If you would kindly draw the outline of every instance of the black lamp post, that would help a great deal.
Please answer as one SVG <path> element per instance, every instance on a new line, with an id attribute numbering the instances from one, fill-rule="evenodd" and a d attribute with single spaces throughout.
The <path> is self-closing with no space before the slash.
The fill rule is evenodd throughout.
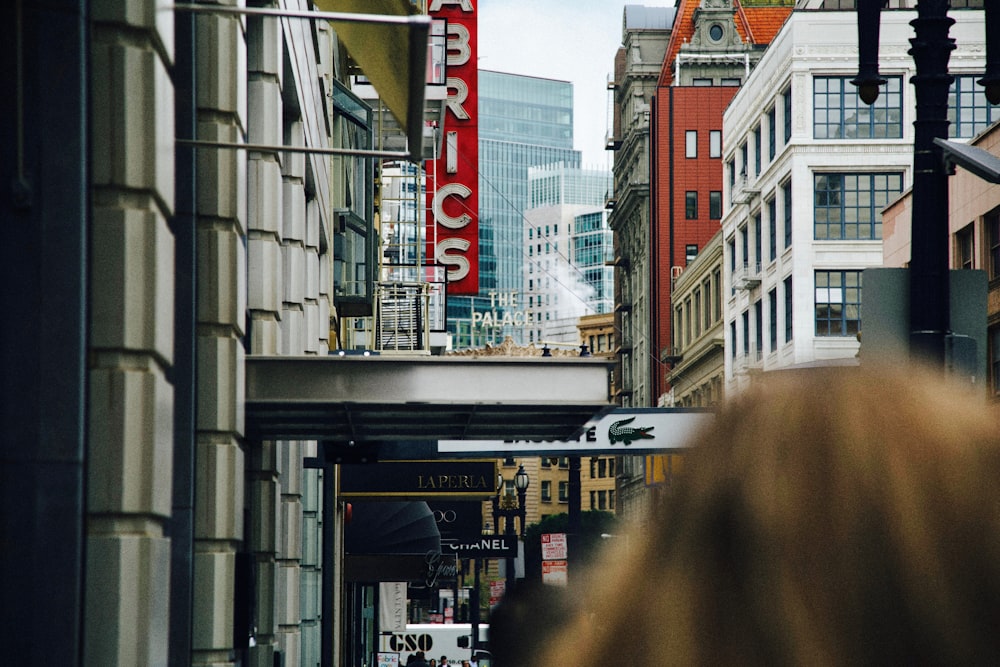
<path id="1" fill-rule="evenodd" d="M 529 477 L 520 464 L 513 481 L 516 492 L 516 497 L 510 493 L 505 493 L 505 482 L 502 473 L 498 474 L 497 494 L 492 498 L 492 509 L 494 525 L 499 529 L 499 518 L 504 518 L 504 535 L 515 535 L 514 524 L 515 517 L 520 519 L 520 528 L 519 537 L 523 538 L 525 529 L 526 503 L 526 494 L 529 484 Z M 515 584 L 514 558 L 507 558 L 505 595 L 511 591 Z"/>
<path id="2" fill-rule="evenodd" d="M 955 44 L 948 31 L 955 21 L 948 16 L 949 0 L 918 0 L 910 53 L 914 59 L 917 74 L 911 79 L 916 97 L 916 118 L 914 122 L 914 175 L 912 191 L 910 286 L 910 355 L 943 366 L 946 354 L 946 337 L 950 332 L 948 195 L 947 172 L 941 147 L 934 142 L 935 138 L 947 139 L 949 121 L 947 117 L 949 88 L 953 80 L 948 71 L 948 63 Z M 880 12 L 885 0 L 858 0 L 859 74 L 853 81 L 863 101 L 871 105 L 878 97 L 878 87 L 886 81 L 878 74 L 878 37 Z M 1000 96 L 1000 54 L 996 53 L 997 25 L 1000 0 L 985 0 L 986 16 L 987 62 L 986 75 L 978 82 L 986 88 L 987 98 L 992 101 Z"/>

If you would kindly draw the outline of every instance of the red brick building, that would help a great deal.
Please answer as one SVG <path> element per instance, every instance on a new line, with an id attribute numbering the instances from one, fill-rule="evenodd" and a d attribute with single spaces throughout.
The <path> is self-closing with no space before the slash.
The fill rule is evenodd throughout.
<path id="1" fill-rule="evenodd" d="M 651 359 L 654 396 L 662 396 L 668 389 L 665 373 L 674 357 L 672 330 L 672 282 L 721 227 L 723 179 L 722 150 L 722 113 L 792 10 L 791 3 L 776 0 L 765 3 L 735 0 L 680 0 L 651 111 L 651 253 L 652 342 L 651 349 L 660 359 Z"/>

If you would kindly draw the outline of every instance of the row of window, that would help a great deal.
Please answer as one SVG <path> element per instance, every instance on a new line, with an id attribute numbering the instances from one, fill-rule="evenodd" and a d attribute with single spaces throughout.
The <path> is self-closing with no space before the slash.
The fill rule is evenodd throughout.
<path id="1" fill-rule="evenodd" d="M 685 219 L 692 220 L 698 219 L 699 211 L 699 195 L 698 191 L 685 191 Z M 709 219 L 714 220 L 721 220 L 722 214 L 722 195 L 721 191 L 709 191 Z"/>
<path id="2" fill-rule="evenodd" d="M 881 87 L 878 99 L 870 106 L 861 101 L 856 88 L 847 76 L 814 76 L 813 81 L 813 138 L 819 140 L 860 139 L 899 139 L 903 137 L 903 80 L 901 76 L 887 76 L 886 84 Z M 791 86 L 781 93 L 777 102 L 765 110 L 763 118 L 751 131 L 750 139 L 740 144 L 733 158 L 727 162 L 731 191 L 735 190 L 738 176 L 742 179 L 752 179 L 761 173 L 764 154 L 769 161 L 774 160 L 778 147 L 779 129 L 783 128 L 784 143 L 791 139 Z M 955 138 L 972 138 L 1000 118 L 1000 107 L 990 105 L 976 81 L 981 75 L 956 75 L 949 91 L 948 106 L 949 136 Z M 688 140 L 689 154 L 692 142 L 696 145 L 696 138 Z M 779 128 L 778 111 L 780 107 L 782 116 Z M 766 131 L 766 152 L 763 144 Z"/>
<path id="3" fill-rule="evenodd" d="M 590 491 L 590 510 L 606 510 L 610 511 L 615 509 L 615 490 Z"/>
<path id="4" fill-rule="evenodd" d="M 733 359 L 738 358 L 738 350 L 742 349 L 742 356 L 746 359 L 760 360 L 765 352 L 777 352 L 779 341 L 779 296 L 778 289 L 776 286 L 767 293 L 767 308 L 769 323 L 767 342 L 764 338 L 764 303 L 759 299 L 753 303 L 753 335 L 751 335 L 751 310 L 744 310 L 740 318 L 742 326 L 742 345 L 738 346 L 736 319 L 730 322 L 730 339 L 731 343 L 730 354 Z M 780 297 L 783 308 L 784 322 L 783 343 L 791 342 L 793 335 L 793 302 L 792 277 L 788 276 L 782 283 L 782 293 Z"/>
<path id="5" fill-rule="evenodd" d="M 747 359 L 760 359 L 763 354 L 777 351 L 779 343 L 779 333 L 783 333 L 781 343 L 791 342 L 793 335 L 793 302 L 792 279 L 790 275 L 782 282 L 780 294 L 777 286 L 767 292 L 766 299 L 756 299 L 751 308 L 744 310 L 740 317 L 742 332 L 741 345 L 737 345 L 737 321 L 730 321 L 731 357 L 736 358 L 740 350 Z M 814 332 L 817 337 L 833 337 L 856 336 L 860 330 L 861 318 L 862 270 L 816 270 L 814 274 Z M 764 338 L 765 305 L 767 309 L 768 335 Z M 783 328 L 778 315 L 782 309 L 784 315 Z"/>
<path id="6" fill-rule="evenodd" d="M 694 159 L 698 157 L 698 130 L 687 130 L 685 133 L 685 158 Z M 709 158 L 722 158 L 722 134 L 721 130 L 709 130 Z"/>
<path id="7" fill-rule="evenodd" d="M 814 175 L 813 220 L 813 239 L 818 240 L 878 240 L 882 238 L 881 211 L 903 191 L 903 172 L 882 173 L 819 173 Z M 780 196 L 776 193 L 766 198 L 762 207 L 751 215 L 751 222 L 738 229 L 743 262 L 746 266 L 776 260 L 780 238 L 784 248 L 790 247 L 792 240 L 792 190 L 790 180 L 779 186 Z M 735 272 L 737 265 L 734 240 L 730 240 L 731 269 Z M 765 257 L 763 242 L 766 236 L 767 242 Z M 779 218 L 782 224 L 779 234 Z"/>
<path id="8" fill-rule="evenodd" d="M 675 310 L 674 324 L 675 330 L 674 340 L 682 348 L 695 340 L 722 318 L 722 306 L 721 289 L 722 279 L 720 270 L 716 270 L 711 276 L 707 276 Z"/>
<path id="9" fill-rule="evenodd" d="M 614 333 L 608 333 L 606 334 L 600 334 L 590 335 L 588 339 L 590 350 L 593 352 L 600 352 L 609 351 L 614 349 Z"/>
<path id="10" fill-rule="evenodd" d="M 552 502 L 552 481 L 542 479 L 540 487 L 541 502 Z M 568 502 L 569 496 L 569 485 L 568 481 L 558 481 L 558 502 Z"/>
<path id="11" fill-rule="evenodd" d="M 529 227 L 528 232 L 528 239 L 532 240 L 537 229 L 533 227 Z M 551 235 L 558 235 L 559 231 L 558 232 L 559 225 L 557 223 L 551 226 Z M 546 237 L 550 236 L 550 225 L 544 225 L 544 236 Z M 542 238 L 543 234 L 543 228 L 538 226 L 537 231 L 538 238 Z"/>
<path id="12" fill-rule="evenodd" d="M 1000 210 L 995 210 L 984 216 L 982 228 L 982 238 L 981 242 L 985 247 L 986 253 L 981 256 L 976 252 L 976 223 L 972 223 L 955 233 L 954 266 L 963 269 L 972 269 L 985 268 L 990 281 L 1000 278 Z"/>

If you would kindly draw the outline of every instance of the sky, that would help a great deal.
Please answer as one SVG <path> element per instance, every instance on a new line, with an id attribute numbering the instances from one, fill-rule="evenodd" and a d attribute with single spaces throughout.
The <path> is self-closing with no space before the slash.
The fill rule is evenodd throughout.
<path id="1" fill-rule="evenodd" d="M 604 148 L 609 122 L 610 99 L 607 84 L 613 70 L 614 56 L 621 42 L 623 6 L 627 3 L 615 0 L 478 0 L 479 69 L 570 81 L 574 87 L 574 148 L 582 152 L 583 166 L 610 169 L 612 153 Z M 676 5 L 675 0 L 632 0 L 628 4 L 670 7 Z"/>

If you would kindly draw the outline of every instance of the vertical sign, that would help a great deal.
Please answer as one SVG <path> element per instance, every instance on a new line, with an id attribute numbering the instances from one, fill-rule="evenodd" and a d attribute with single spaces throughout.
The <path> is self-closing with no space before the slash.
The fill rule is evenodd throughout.
<path id="1" fill-rule="evenodd" d="M 478 118 L 477 21 L 473 0 L 430 0 L 429 11 L 431 18 L 447 20 L 447 98 L 443 130 L 445 134 L 441 155 L 427 166 L 428 206 L 434 218 L 433 232 L 428 235 L 428 254 L 447 269 L 447 293 L 453 295 L 475 295 L 479 293 L 478 246 Z"/>

